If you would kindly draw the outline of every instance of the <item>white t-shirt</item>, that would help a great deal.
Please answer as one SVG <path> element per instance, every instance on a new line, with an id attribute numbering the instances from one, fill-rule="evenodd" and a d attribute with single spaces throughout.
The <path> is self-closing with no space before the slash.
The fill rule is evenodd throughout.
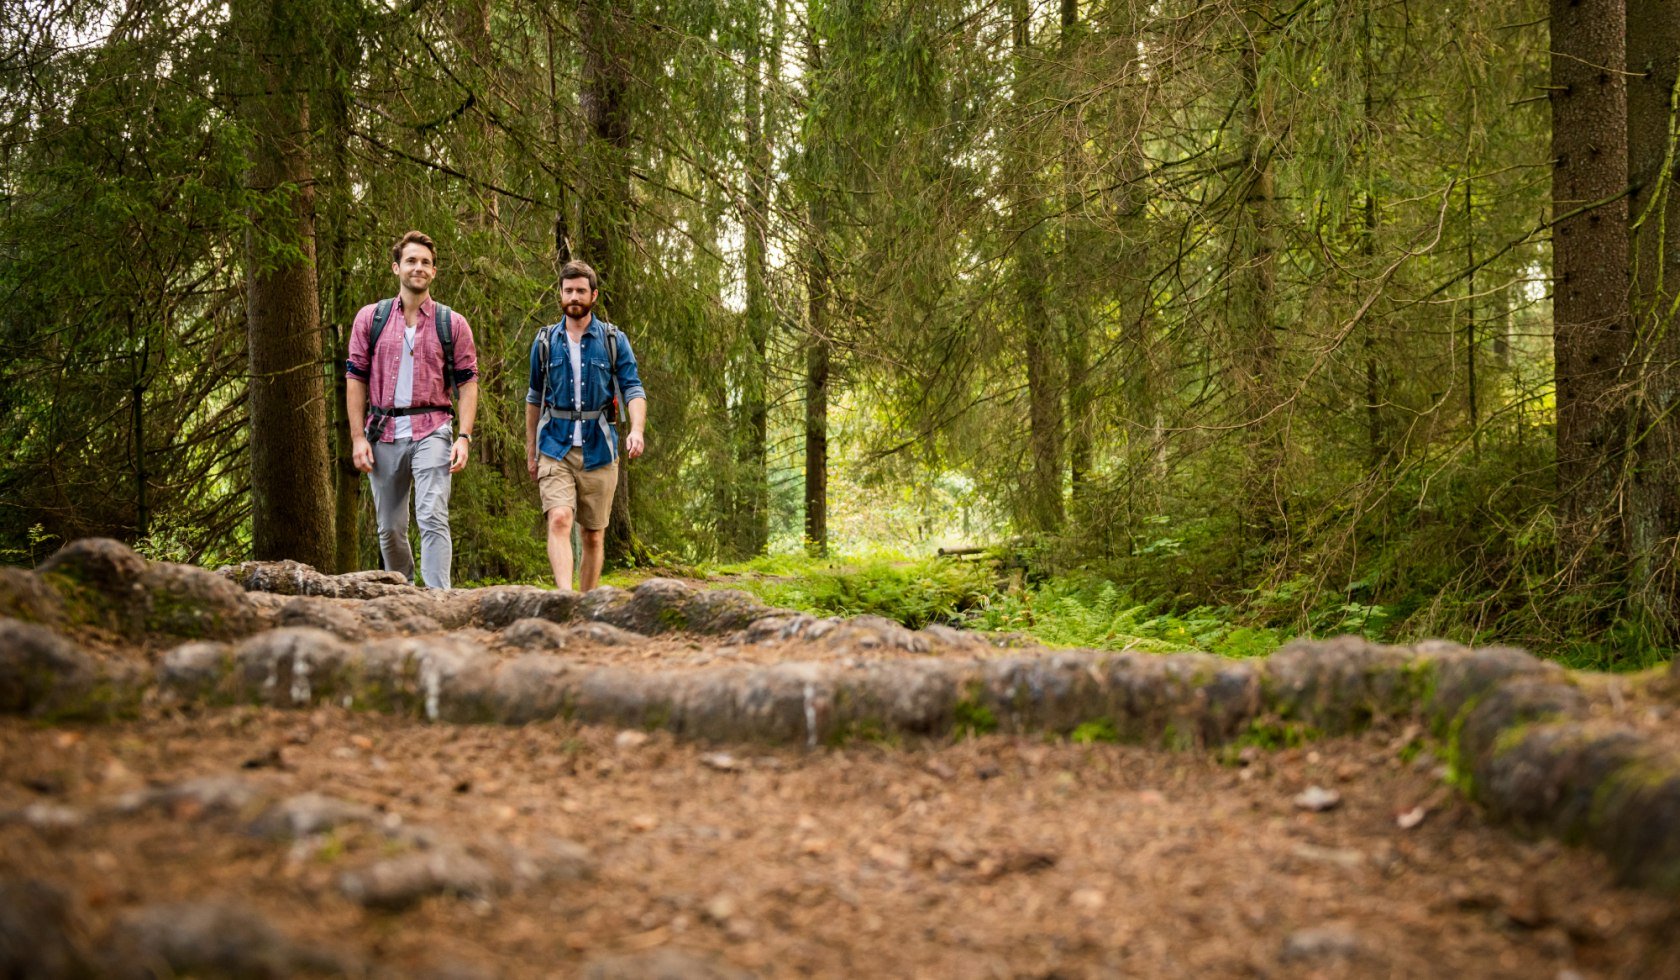
<path id="1" fill-rule="evenodd" d="M 414 366 L 413 351 L 416 338 L 417 327 L 406 325 L 403 336 L 403 348 L 393 398 L 393 408 L 405 408 L 413 405 Z M 412 439 L 412 416 L 404 415 L 395 418 L 393 435 L 394 439 Z"/>
<path id="2" fill-rule="evenodd" d="M 573 410 L 582 412 L 581 346 L 580 341 L 572 339 L 568 330 L 566 334 L 574 382 L 574 389 Z M 576 420 L 574 424 L 574 430 L 571 442 L 573 446 L 582 446 L 584 441 L 583 420 Z"/>

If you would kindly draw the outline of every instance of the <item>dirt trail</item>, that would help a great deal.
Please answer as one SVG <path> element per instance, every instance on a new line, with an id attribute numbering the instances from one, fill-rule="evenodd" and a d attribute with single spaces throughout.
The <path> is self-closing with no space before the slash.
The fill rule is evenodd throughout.
<path id="1" fill-rule="evenodd" d="M 1354 640 L 1298 646 L 1263 662 L 1034 649 L 874 620 L 818 620 L 666 581 L 576 598 L 520 587 L 431 595 L 368 574 L 332 578 L 293 566 L 249 566 L 224 575 L 146 562 L 112 542 L 92 542 L 34 573 L 0 569 L 0 976 L 666 977 L 901 976 L 954 977 L 1680 977 L 1680 774 L 1673 677 L 1573 677 L 1517 651 L 1376 647 Z M 1594 850 L 1521 837 L 1511 825 L 1588 841 Z"/>
<path id="2" fill-rule="evenodd" d="M 0 808 L 49 803 L 88 814 L 77 827 L 0 827 L 0 860 L 8 874 L 54 882 L 85 908 L 90 936 L 134 906 L 210 899 L 248 907 L 285 936 L 402 975 L 534 977 L 577 974 L 608 957 L 671 947 L 692 953 L 684 975 L 731 968 L 768 976 L 1676 976 L 1672 902 L 1612 885 L 1599 857 L 1550 842 L 1530 843 L 1486 824 L 1438 782 L 1430 756 L 1399 760 L 1407 741 L 1382 732 L 1249 756 L 1250 764 L 1223 764 L 1205 755 L 998 735 L 901 750 L 871 745 L 813 751 L 684 745 L 667 736 L 551 722 L 521 728 L 425 725 L 366 713 L 233 708 L 88 728 L 41 728 L 14 720 L 0 724 Z M 353 828 L 279 842 L 250 834 L 251 808 L 229 816 L 192 801 L 130 815 L 97 814 L 121 794 L 200 776 L 237 777 L 276 799 L 311 791 L 363 804 L 484 854 L 505 845 L 534 849 L 553 838 L 581 843 L 594 863 L 591 879 L 551 881 L 481 897 L 428 896 L 402 912 L 363 909 L 337 887 L 340 874 L 401 850 L 378 832 Z M 1301 811 L 1292 800 L 1311 784 L 1338 791 L 1341 805 L 1323 812 Z"/>

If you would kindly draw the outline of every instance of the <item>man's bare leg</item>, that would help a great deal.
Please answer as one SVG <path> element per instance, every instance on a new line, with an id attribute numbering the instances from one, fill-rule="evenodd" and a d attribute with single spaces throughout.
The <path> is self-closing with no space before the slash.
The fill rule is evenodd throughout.
<path id="1" fill-rule="evenodd" d="M 604 562 L 604 529 L 592 529 L 582 528 L 581 533 L 581 552 L 580 587 L 581 591 L 587 592 L 598 586 Z"/>
<path id="2" fill-rule="evenodd" d="M 573 563 L 573 552 L 570 538 L 574 515 L 570 508 L 556 507 L 547 512 L 547 552 L 558 591 L 569 591 L 572 587 Z M 584 568 L 588 568 L 588 558 L 585 550 Z M 596 567 L 598 577 L 600 565 L 598 561 Z M 585 531 L 586 540 L 589 532 Z"/>

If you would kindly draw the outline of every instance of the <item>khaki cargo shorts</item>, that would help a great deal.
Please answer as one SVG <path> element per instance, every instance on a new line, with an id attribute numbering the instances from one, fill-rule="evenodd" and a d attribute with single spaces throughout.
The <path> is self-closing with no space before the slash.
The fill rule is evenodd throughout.
<path id="1" fill-rule="evenodd" d="M 557 507 L 571 508 L 580 527 L 591 530 L 600 530 L 608 525 L 615 490 L 618 463 L 616 459 L 608 465 L 587 472 L 582 466 L 582 447 L 572 446 L 561 461 L 544 454 L 539 456 L 537 473 L 541 502 L 545 515 Z"/>

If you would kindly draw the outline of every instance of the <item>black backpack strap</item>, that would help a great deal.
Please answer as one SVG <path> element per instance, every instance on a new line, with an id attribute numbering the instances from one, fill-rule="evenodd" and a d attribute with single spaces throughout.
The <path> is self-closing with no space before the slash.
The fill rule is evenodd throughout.
<path id="1" fill-rule="evenodd" d="M 435 304 L 434 325 L 443 353 L 443 377 L 448 394 L 452 399 L 459 396 L 459 384 L 454 363 L 454 342 L 452 326 L 452 311 L 447 305 Z"/>
<path id="2" fill-rule="evenodd" d="M 610 381 L 613 403 L 616 409 L 620 410 L 624 407 L 622 401 L 622 391 L 616 371 L 619 331 L 613 324 L 603 320 L 602 323 L 605 331 Z M 617 422 L 616 411 L 613 421 Z"/>
<path id="3" fill-rule="evenodd" d="M 368 348 L 368 355 L 371 360 L 381 334 L 389 320 L 395 304 L 395 298 L 386 298 L 377 303 L 371 326 Z"/>

